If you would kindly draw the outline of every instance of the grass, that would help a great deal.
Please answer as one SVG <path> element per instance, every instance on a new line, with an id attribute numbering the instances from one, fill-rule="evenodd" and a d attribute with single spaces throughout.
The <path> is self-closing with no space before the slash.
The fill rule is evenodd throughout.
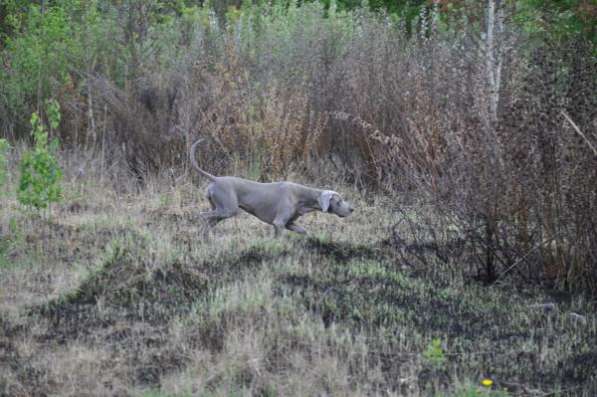
<path id="1" fill-rule="evenodd" d="M 531 305 L 555 300 L 546 290 L 534 289 L 519 290 L 508 283 L 489 286 L 480 285 L 463 272 L 444 271 L 438 260 L 432 273 L 401 261 L 385 239 L 395 219 L 389 205 L 367 202 L 350 188 L 341 188 L 358 206 L 354 216 L 344 219 L 314 213 L 301 220 L 311 236 L 287 235 L 274 241 L 271 228 L 247 215 L 220 224 L 209 241 L 202 241 L 196 214 L 199 207 L 208 207 L 197 188 L 186 182 L 173 186 L 158 180 L 141 192 L 118 190 L 91 177 L 83 183 L 67 176 L 67 194 L 76 192 L 76 207 L 70 201 L 56 206 L 48 219 L 21 212 L 8 195 L 0 201 L 0 395 L 118 395 L 147 396 L 428 395 L 441 396 L 594 395 L 597 391 L 596 304 L 580 296 L 557 300 L 558 310 L 547 312 Z M 490 389 L 479 384 L 484 377 L 494 381 Z M 578 321 L 571 313 L 580 313 L 585 321 Z"/>

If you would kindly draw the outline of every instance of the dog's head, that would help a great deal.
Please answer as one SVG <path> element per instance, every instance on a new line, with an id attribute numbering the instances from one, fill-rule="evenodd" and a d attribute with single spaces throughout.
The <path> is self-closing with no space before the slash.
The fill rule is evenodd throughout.
<path id="1" fill-rule="evenodd" d="M 354 210 L 350 203 L 346 201 L 341 197 L 339 193 L 332 191 L 326 190 L 321 193 L 319 197 L 319 203 L 322 211 L 324 212 L 333 213 L 340 217 L 346 217 L 350 215 Z"/>

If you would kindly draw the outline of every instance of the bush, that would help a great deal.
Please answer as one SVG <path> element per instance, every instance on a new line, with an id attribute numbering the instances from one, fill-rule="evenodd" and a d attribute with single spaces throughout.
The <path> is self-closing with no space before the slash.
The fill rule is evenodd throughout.
<path id="1" fill-rule="evenodd" d="M 35 144 L 34 149 L 24 153 L 20 162 L 20 168 L 21 174 L 17 194 L 17 198 L 21 204 L 39 209 L 47 208 L 51 203 L 60 201 L 62 194 L 60 182 L 63 176 L 54 154 L 58 144 L 58 140 L 53 140 L 49 146 L 48 141 L 48 133 L 45 128 L 42 121 L 37 113 L 33 113 L 31 119 L 32 132 Z M 47 108 L 50 127 L 55 130 L 60 120 L 59 108 L 57 102 L 49 102 Z"/>
<path id="2" fill-rule="evenodd" d="M 426 362 L 432 369 L 437 370 L 441 369 L 446 361 L 446 357 L 442 345 L 442 341 L 438 338 L 434 338 L 428 345 L 424 352 L 423 351 L 423 356 Z"/>

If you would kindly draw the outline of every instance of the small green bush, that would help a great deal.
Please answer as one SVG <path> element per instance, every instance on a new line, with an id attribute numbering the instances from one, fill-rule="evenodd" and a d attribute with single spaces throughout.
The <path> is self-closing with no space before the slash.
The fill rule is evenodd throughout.
<path id="1" fill-rule="evenodd" d="M 444 364 L 446 360 L 441 340 L 435 337 L 429 344 L 424 352 L 423 351 L 423 356 L 427 363 L 434 369 L 440 369 Z"/>
<path id="2" fill-rule="evenodd" d="M 62 191 L 60 183 L 62 179 L 62 172 L 54 155 L 59 141 L 55 139 L 48 145 L 48 134 L 38 113 L 33 113 L 31 119 L 32 132 L 34 137 L 35 147 L 23 154 L 20 164 L 20 181 L 18 186 L 17 197 L 21 204 L 39 209 L 47 208 L 53 202 L 58 202 L 62 196 Z M 60 124 L 60 111 L 58 103 L 50 100 L 47 105 L 47 113 L 50 126 L 53 130 Z"/>

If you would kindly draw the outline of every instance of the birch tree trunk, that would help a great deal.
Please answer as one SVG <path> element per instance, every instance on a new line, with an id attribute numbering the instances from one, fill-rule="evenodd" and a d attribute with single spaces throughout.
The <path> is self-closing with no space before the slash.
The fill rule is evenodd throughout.
<path id="1" fill-rule="evenodd" d="M 486 65 L 486 91 L 484 119 L 485 131 L 488 147 L 488 168 L 484 171 L 489 190 L 486 194 L 485 223 L 485 234 L 486 274 L 488 281 L 493 281 L 495 277 L 495 252 L 497 243 L 496 238 L 497 221 L 499 216 L 499 204 L 495 198 L 499 197 L 498 192 L 500 188 L 497 177 L 500 173 L 502 159 L 500 139 L 497 132 L 501 82 L 503 33 L 503 11 L 501 0 L 487 0 L 486 23 L 486 31 L 484 43 L 484 53 Z"/>
<path id="2" fill-rule="evenodd" d="M 501 0 L 488 0 L 487 11 L 487 27 L 485 43 L 486 53 L 486 64 L 487 80 L 489 91 L 489 98 L 488 121 L 494 125 L 490 127 L 494 128 L 498 118 L 498 108 L 500 97 L 502 58 L 499 43 L 503 29 L 504 20 L 503 15 L 503 9 L 501 6 Z"/>

